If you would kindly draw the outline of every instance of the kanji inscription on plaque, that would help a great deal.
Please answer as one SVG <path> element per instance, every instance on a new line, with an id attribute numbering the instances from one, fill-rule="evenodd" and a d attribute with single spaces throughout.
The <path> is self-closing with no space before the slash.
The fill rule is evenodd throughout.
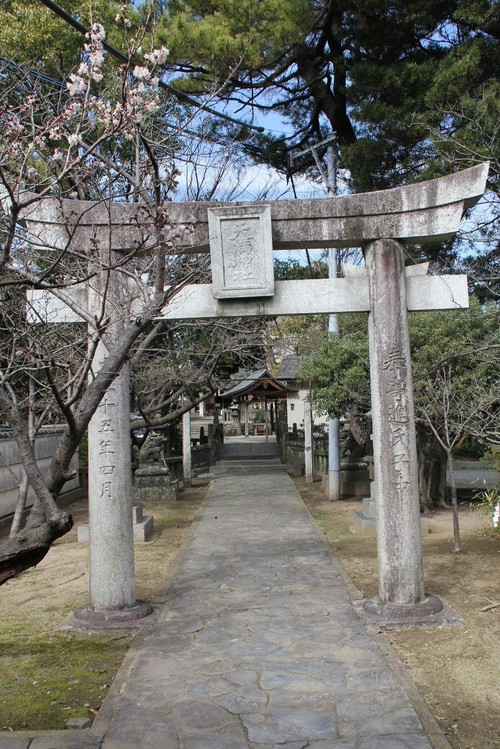
<path id="1" fill-rule="evenodd" d="M 274 295 L 274 282 L 272 252 L 271 219 L 271 210 L 269 205 L 257 206 L 230 206 L 222 208 L 208 208 L 208 216 L 212 270 L 213 297 L 220 299 L 228 298 L 267 297 Z"/>

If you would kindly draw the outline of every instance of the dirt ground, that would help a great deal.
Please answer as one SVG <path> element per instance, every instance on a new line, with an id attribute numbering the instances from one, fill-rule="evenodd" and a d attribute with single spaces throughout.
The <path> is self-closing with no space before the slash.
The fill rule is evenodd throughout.
<path id="1" fill-rule="evenodd" d="M 495 749 L 500 746 L 498 720 L 500 713 L 500 607 L 484 609 L 500 601 L 500 535 L 489 532 L 487 519 L 463 506 L 461 510 L 463 553 L 453 554 L 451 512 L 443 509 L 430 516 L 430 533 L 423 539 L 427 591 L 443 597 L 464 620 L 464 627 L 392 631 L 384 633 L 397 651 L 415 683 L 455 749 Z M 87 547 L 77 543 L 76 525 L 86 519 L 85 502 L 70 506 L 76 521 L 73 531 L 55 544 L 41 565 L 0 587 L 0 730 L 63 728 L 69 718 L 95 715 L 134 636 L 125 632 L 110 632 L 95 636 L 53 630 L 76 608 L 88 602 Z M 182 495 L 182 500 L 161 502 L 144 509 L 155 517 L 155 532 L 150 542 L 136 546 L 137 598 L 162 602 L 165 577 L 175 571 L 181 549 L 205 495 L 208 484 L 200 482 Z M 360 509 L 360 501 L 327 502 L 318 484 L 309 485 L 299 478 L 295 483 L 356 587 L 368 598 L 377 592 L 375 539 L 352 534 L 351 513 Z"/>
<path id="2" fill-rule="evenodd" d="M 109 631 L 98 635 L 94 634 L 62 632 L 55 629 L 77 608 L 88 603 L 88 545 L 77 543 L 77 525 L 87 520 L 87 501 L 77 501 L 67 508 L 74 516 L 75 524 L 71 532 L 56 542 L 41 563 L 0 587 L 0 730 L 35 730 L 62 729 L 70 718 L 95 716 L 135 635 L 129 631 Z M 206 493 L 208 481 L 196 480 L 194 486 L 181 492 L 180 501 L 166 500 L 144 505 L 145 513 L 154 515 L 154 532 L 149 542 L 135 545 L 135 561 L 138 599 L 161 603 L 165 592 L 165 579 L 174 573 L 185 541 Z"/>
<path id="3" fill-rule="evenodd" d="M 452 510 L 439 510 L 429 516 L 430 531 L 423 539 L 426 592 L 441 596 L 463 619 L 465 626 L 436 629 L 412 629 L 384 632 L 408 670 L 415 684 L 455 749 L 498 749 L 500 743 L 500 534 L 493 532 L 486 517 L 470 510 L 469 505 L 463 504 L 460 511 L 460 524 L 462 535 L 462 553 L 453 553 Z M 377 591 L 376 550 L 375 539 L 352 533 L 351 514 L 361 509 L 361 501 L 327 502 L 319 484 L 308 484 L 297 478 L 296 484 L 309 509 L 322 528 L 344 568 L 363 597 L 375 596 Z"/>

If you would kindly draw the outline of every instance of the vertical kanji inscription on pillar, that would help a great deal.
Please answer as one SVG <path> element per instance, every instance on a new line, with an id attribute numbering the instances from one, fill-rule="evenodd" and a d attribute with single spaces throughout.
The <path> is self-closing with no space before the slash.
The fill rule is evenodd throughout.
<path id="1" fill-rule="evenodd" d="M 403 248 L 394 240 L 379 240 L 369 244 L 365 252 L 369 275 L 370 295 L 369 335 L 375 479 L 377 483 L 377 534 L 379 577 L 379 601 L 384 604 L 415 605 L 424 598 L 416 442 L 413 401 Z"/>

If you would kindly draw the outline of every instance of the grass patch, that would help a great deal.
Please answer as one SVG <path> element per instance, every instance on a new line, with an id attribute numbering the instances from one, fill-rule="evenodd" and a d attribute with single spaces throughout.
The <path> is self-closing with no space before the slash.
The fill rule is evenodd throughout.
<path id="1" fill-rule="evenodd" d="M 117 640 L 116 633 L 104 637 L 83 635 L 76 637 L 57 635 L 37 635 L 16 631 L 5 632 L 5 628 L 0 628 L 0 658 L 2 687 L 0 693 L 0 715 L 4 716 L 0 730 L 28 730 L 63 729 L 67 720 L 73 717 L 93 717 L 98 710 L 113 678 L 120 665 L 133 637 L 132 633 Z"/>
<path id="2" fill-rule="evenodd" d="M 336 546 L 348 537 L 352 535 L 350 529 L 343 524 L 339 522 L 337 518 L 332 513 L 327 511 L 323 511 L 313 507 L 309 507 L 311 513 L 315 520 L 319 523 L 329 542 L 335 546 Z"/>

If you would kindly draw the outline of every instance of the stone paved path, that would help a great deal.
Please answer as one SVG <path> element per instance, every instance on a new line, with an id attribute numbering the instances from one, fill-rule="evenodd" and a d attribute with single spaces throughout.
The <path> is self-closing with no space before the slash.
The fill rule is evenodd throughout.
<path id="1" fill-rule="evenodd" d="M 216 480 L 171 593 L 172 605 L 150 634 L 145 637 L 130 668 L 102 749 L 276 749 L 281 746 L 290 749 L 428 749 L 434 745 L 425 733 L 410 700 L 389 669 L 373 637 L 368 635 L 354 610 L 342 578 L 286 472 L 260 470 L 256 475 L 223 475 Z"/>
<path id="2" fill-rule="evenodd" d="M 432 749 L 451 749 L 438 727 L 419 701 L 419 714 L 426 724 L 426 732 L 411 701 L 393 657 L 385 657 L 356 614 L 344 582 L 324 540 L 319 536 L 287 472 L 257 462 L 254 469 L 220 469 L 169 596 L 170 603 L 155 626 L 140 636 L 128 654 L 91 730 L 34 734 L 1 734 L 0 749 Z"/>

